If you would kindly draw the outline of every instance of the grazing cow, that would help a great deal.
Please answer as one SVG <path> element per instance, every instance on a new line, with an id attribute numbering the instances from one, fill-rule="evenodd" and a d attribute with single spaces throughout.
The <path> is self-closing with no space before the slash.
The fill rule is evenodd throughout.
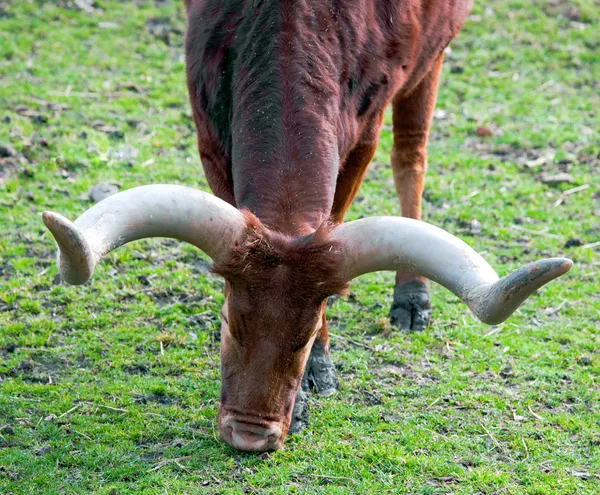
<path id="1" fill-rule="evenodd" d="M 178 186 L 158 185 L 133 188 L 98 203 L 73 223 L 48 211 L 43 215 L 60 248 L 58 266 L 69 283 L 82 284 L 91 276 L 96 262 L 106 253 L 127 242 L 151 236 L 174 237 L 196 245 L 214 259 L 214 270 L 226 279 L 221 332 L 222 382 L 218 429 L 222 440 L 241 450 L 256 451 L 281 448 L 292 421 L 296 430 L 306 418 L 305 391 L 309 386 L 325 395 L 334 392 L 338 384 L 330 358 L 325 310 L 327 297 L 344 291 L 350 280 L 364 273 L 382 270 L 397 271 L 391 322 L 404 329 L 421 329 L 429 322 L 430 304 L 425 278 L 432 279 L 457 294 L 481 320 L 493 324 L 505 320 L 531 292 L 570 269 L 570 260 L 553 259 L 536 262 L 500 280 L 491 267 L 467 245 L 437 228 L 420 221 L 427 138 L 435 102 L 444 49 L 459 30 L 469 10 L 470 0 L 186 0 L 188 24 L 186 40 L 187 81 L 202 164 L 213 195 Z M 345 213 L 356 194 L 377 146 L 384 109 L 392 102 L 394 144 L 390 162 L 404 218 L 378 217 L 341 224 Z"/>

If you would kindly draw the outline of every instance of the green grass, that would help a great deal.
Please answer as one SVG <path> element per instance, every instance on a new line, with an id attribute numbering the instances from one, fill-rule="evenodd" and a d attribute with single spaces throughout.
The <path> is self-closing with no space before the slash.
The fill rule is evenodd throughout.
<path id="1" fill-rule="evenodd" d="M 223 281 L 206 273 L 206 260 L 191 247 L 165 240 L 134 243 L 112 254 L 98 268 L 94 280 L 82 287 L 69 287 L 57 278 L 53 241 L 43 228 L 38 213 L 48 208 L 74 218 L 88 207 L 87 188 L 101 181 L 117 182 L 123 188 L 162 181 L 207 189 L 198 158 L 185 88 L 182 55 L 183 10 L 178 1 L 128 2 L 97 0 L 94 12 L 80 11 L 74 1 L 7 1 L 0 13 L 0 142 L 11 144 L 17 155 L 0 161 L 0 494 L 245 494 L 399 494 L 597 494 L 600 483 L 600 249 L 564 245 L 573 237 L 585 244 L 600 241 L 600 54 L 599 5 L 594 1 L 491 0 L 476 3 L 473 13 L 447 56 L 430 145 L 430 163 L 423 217 L 468 241 L 502 274 L 543 256 L 570 256 L 576 261 L 570 273 L 533 296 L 506 324 L 491 328 L 480 324 L 454 296 L 433 285 L 434 319 L 428 331 L 412 335 L 389 330 L 385 323 L 394 279 L 390 272 L 365 276 L 353 283 L 350 296 L 329 306 L 334 361 L 338 367 L 343 389 L 334 398 L 311 397 L 311 424 L 303 433 L 289 438 L 283 450 L 262 456 L 240 454 L 217 440 L 215 432 L 219 385 L 218 316 Z M 349 215 L 400 214 L 388 161 L 391 144 L 389 117 L 379 150 Z M 537 180 L 541 173 L 570 172 L 575 182 L 553 188 Z M 562 190 L 589 185 L 557 205 Z M 481 223 L 481 235 L 472 235 L 469 226 L 474 218 Z M 492 130 L 492 137 L 479 137 L 477 127 Z"/>

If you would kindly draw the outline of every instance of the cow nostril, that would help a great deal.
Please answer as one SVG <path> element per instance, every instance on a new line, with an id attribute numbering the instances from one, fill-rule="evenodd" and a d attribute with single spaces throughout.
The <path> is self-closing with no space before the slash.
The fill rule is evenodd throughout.
<path id="1" fill-rule="evenodd" d="M 233 446 L 242 450 L 249 451 L 262 451 L 271 448 L 271 436 L 266 436 L 255 434 L 255 433 L 243 430 L 233 430 L 231 437 Z"/>
<path id="2" fill-rule="evenodd" d="M 270 450 L 275 450 L 281 447 L 282 441 L 281 427 L 277 423 L 261 426 L 244 422 L 239 422 L 229 417 L 221 426 L 220 436 L 226 443 L 239 450 L 251 452 L 260 452 Z"/>
<path id="3" fill-rule="evenodd" d="M 232 427 L 227 425 L 228 426 L 222 426 L 220 433 L 220 437 L 226 441 L 231 438 L 233 432 L 233 428 Z"/>

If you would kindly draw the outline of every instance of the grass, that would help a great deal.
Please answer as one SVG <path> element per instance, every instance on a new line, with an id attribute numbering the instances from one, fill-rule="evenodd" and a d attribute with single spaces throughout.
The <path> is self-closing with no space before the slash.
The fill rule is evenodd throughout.
<path id="1" fill-rule="evenodd" d="M 284 450 L 261 456 L 240 454 L 215 439 L 219 387 L 218 316 L 223 282 L 207 273 L 207 260 L 192 248 L 166 239 L 134 243 L 108 256 L 88 285 L 74 289 L 59 280 L 54 263 L 54 244 L 43 228 L 38 213 L 49 208 L 73 218 L 89 207 L 88 187 L 107 180 L 124 188 L 161 181 L 208 189 L 198 159 L 185 87 L 182 54 L 183 9 L 178 1 L 95 1 L 93 11 L 81 10 L 87 1 L 7 1 L 0 12 L 0 143 L 9 144 L 0 167 L 0 494 L 243 494 L 384 494 L 595 494 L 600 484 L 600 247 L 585 247 L 600 240 L 600 56 L 599 6 L 594 0 L 560 1 L 490 0 L 476 3 L 472 15 L 447 56 L 431 140 L 424 218 L 469 241 L 502 274 L 543 256 L 570 256 L 577 263 L 568 275 L 534 295 L 507 323 L 489 329 L 475 320 L 462 303 L 442 288 L 433 285 L 434 321 L 427 331 L 413 335 L 390 330 L 386 324 L 393 279 L 391 272 L 365 276 L 353 283 L 349 298 L 335 300 L 329 308 L 334 358 L 343 388 L 334 398 L 311 397 L 311 424 L 304 432 L 288 439 Z M 391 144 L 389 117 L 378 153 L 349 215 L 400 214 L 388 161 Z M 571 173 L 574 183 L 552 187 L 538 180 L 541 174 Z M 586 186 L 567 196 L 563 192 L 578 186 Z"/>

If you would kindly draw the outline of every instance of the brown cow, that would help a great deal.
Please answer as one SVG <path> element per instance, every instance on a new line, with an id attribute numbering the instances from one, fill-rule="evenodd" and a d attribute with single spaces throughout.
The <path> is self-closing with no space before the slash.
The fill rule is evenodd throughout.
<path id="1" fill-rule="evenodd" d="M 322 394 L 333 393 L 338 385 L 330 359 L 325 311 L 327 297 L 344 291 L 349 281 L 365 272 L 397 270 L 391 322 L 405 329 L 421 329 L 428 323 L 430 307 L 425 277 L 437 281 L 462 298 L 482 321 L 497 323 L 508 317 L 533 290 L 570 269 L 570 260 L 556 259 L 534 263 L 500 280 L 484 260 L 462 242 L 434 227 L 412 219 L 420 219 L 428 130 L 434 106 L 444 50 L 466 18 L 470 0 L 186 0 L 188 28 L 186 40 L 187 81 L 203 167 L 211 189 L 218 198 L 178 186 L 144 186 L 107 198 L 72 223 L 57 214 L 44 213 L 44 220 L 58 241 L 60 271 L 70 283 L 83 283 L 91 276 L 96 262 L 109 251 L 129 241 L 152 236 L 174 237 L 194 244 L 213 258 L 216 271 L 226 279 L 221 336 L 222 385 L 219 430 L 221 439 L 241 450 L 256 451 L 281 448 L 293 418 L 297 430 L 306 416 L 304 389 L 310 385 Z M 404 219 L 379 217 L 341 224 L 377 147 L 384 109 L 392 102 L 394 143 L 391 165 Z"/>

